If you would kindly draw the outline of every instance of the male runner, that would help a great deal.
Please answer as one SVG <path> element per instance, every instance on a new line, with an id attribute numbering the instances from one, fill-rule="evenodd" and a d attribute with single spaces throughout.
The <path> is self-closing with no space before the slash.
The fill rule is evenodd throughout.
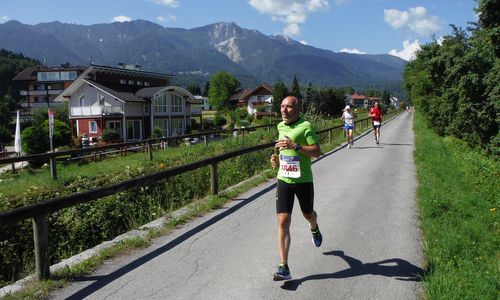
<path id="1" fill-rule="evenodd" d="M 295 196 L 297 196 L 303 215 L 307 220 L 312 233 L 312 239 L 315 246 L 319 247 L 323 240 L 317 222 L 317 214 L 313 208 L 314 199 L 313 180 L 311 165 L 311 157 L 319 157 L 320 153 L 319 141 L 317 139 L 315 131 L 310 122 L 304 120 L 300 115 L 300 104 L 297 98 L 293 96 L 288 96 L 281 102 L 281 114 L 283 121 L 278 124 L 279 138 L 274 146 L 279 150 L 279 155 L 273 154 L 271 158 L 271 163 L 274 169 L 279 166 L 276 204 L 278 227 L 278 246 L 281 262 L 274 276 L 274 281 L 292 279 L 288 265 L 288 256 L 291 239 L 290 230 L 291 217 Z"/>
<path id="2" fill-rule="evenodd" d="M 370 109 L 369 114 L 369 115 L 372 119 L 373 128 L 374 130 L 375 140 L 376 144 L 380 144 L 380 129 L 382 121 L 382 112 L 379 106 L 380 106 L 379 102 L 374 102 L 374 107 Z"/>

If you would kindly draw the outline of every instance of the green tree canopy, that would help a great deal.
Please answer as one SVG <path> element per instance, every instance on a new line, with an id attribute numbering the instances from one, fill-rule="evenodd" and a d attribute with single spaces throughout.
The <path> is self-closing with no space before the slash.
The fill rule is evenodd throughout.
<path id="1" fill-rule="evenodd" d="M 303 100 L 303 99 L 299 83 L 298 82 L 296 75 L 295 74 L 292 83 L 290 87 L 290 95 L 292 95 L 294 96 L 301 101 Z"/>
<path id="2" fill-rule="evenodd" d="M 280 79 L 274 84 L 273 93 L 272 111 L 278 113 L 278 115 L 280 114 L 280 110 L 281 102 L 288 94 L 288 90 L 287 88 L 281 79 Z"/>
<path id="3" fill-rule="evenodd" d="M 500 33 L 500 21 L 495 17 L 499 14 L 498 10 L 499 0 L 479 0 L 480 23 L 474 28 L 468 28 L 467 31 L 452 25 L 452 34 L 445 37 L 441 43 L 434 41 L 423 46 L 416 56 L 415 60 L 409 62 L 405 67 L 403 84 L 408 96 L 417 109 L 423 112 L 430 127 L 440 134 L 452 135 L 467 141 L 470 145 L 488 149 L 491 153 L 500 154 L 500 137 L 498 130 L 500 119 L 498 112 L 500 108 L 500 60 L 498 56 L 499 43 L 495 43 L 495 32 Z"/>
<path id="4" fill-rule="evenodd" d="M 209 96 L 209 102 L 215 109 L 220 111 L 229 109 L 229 99 L 231 95 L 235 93 L 238 88 L 240 87 L 240 83 L 234 76 L 227 72 L 223 71 L 220 71 L 213 75 L 210 81 Z"/>

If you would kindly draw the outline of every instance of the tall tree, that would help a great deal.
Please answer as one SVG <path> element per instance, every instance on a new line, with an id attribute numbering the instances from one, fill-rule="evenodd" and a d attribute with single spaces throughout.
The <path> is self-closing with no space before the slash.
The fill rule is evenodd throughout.
<path id="1" fill-rule="evenodd" d="M 201 95 L 201 89 L 199 85 L 197 84 L 189 84 L 186 88 L 191 94 L 196 95 Z"/>
<path id="2" fill-rule="evenodd" d="M 205 84 L 203 91 L 202 96 L 207 97 L 209 93 L 210 83 L 208 80 Z"/>
<path id="3" fill-rule="evenodd" d="M 213 75 L 210 81 L 209 98 L 209 102 L 215 109 L 220 111 L 229 110 L 229 99 L 231 95 L 235 93 L 240 86 L 240 82 L 231 74 L 225 71 L 220 71 Z"/>
<path id="4" fill-rule="evenodd" d="M 294 73 L 294 77 L 292 83 L 290 87 L 290 95 L 292 95 L 296 97 L 298 99 L 302 101 L 303 99 L 301 92 L 300 86 L 297 79 L 296 75 Z"/>
<path id="5" fill-rule="evenodd" d="M 279 80 L 274 84 L 273 93 L 272 111 L 277 113 L 280 114 L 280 110 L 281 102 L 288 94 L 288 90 L 287 88 L 281 79 L 277 79 Z"/>

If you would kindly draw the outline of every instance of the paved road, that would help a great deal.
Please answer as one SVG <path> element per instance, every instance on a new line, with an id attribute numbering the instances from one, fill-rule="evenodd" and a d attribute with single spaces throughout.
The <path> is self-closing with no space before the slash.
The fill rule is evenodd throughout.
<path id="1" fill-rule="evenodd" d="M 413 159 L 414 142 L 412 130 L 412 114 L 404 113 L 382 127 L 382 144 L 375 145 L 372 133 L 358 139 L 352 149 L 343 148 L 320 158 L 313 164 L 318 220 L 324 236 L 324 243 L 319 249 L 313 246 L 307 224 L 296 205 L 292 222 L 292 242 L 289 261 L 293 279 L 286 282 L 272 282 L 272 275 L 279 260 L 276 244 L 276 225 L 274 201 L 274 180 L 251 190 L 222 209 L 198 219 L 167 236 L 159 238 L 151 247 L 106 263 L 91 276 L 83 277 L 56 293 L 54 299 L 314 299 L 419 299 L 421 285 L 417 275 L 421 273 L 422 251 L 415 197 L 416 183 Z"/>

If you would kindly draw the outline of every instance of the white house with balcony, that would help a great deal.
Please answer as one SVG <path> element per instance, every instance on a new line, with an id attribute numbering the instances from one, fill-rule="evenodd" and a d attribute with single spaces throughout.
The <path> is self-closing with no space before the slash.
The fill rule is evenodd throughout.
<path id="1" fill-rule="evenodd" d="M 255 116 L 260 114 L 267 115 L 273 115 L 271 111 L 272 104 L 273 100 L 273 86 L 263 83 L 251 89 L 244 89 L 238 91 L 230 97 L 229 101 L 234 103 L 238 106 L 245 107 L 249 115 Z"/>
<path id="2" fill-rule="evenodd" d="M 117 132 L 123 141 L 139 140 L 151 137 L 153 130 L 158 127 L 163 136 L 171 136 L 185 133 L 191 125 L 193 118 L 201 118 L 201 111 L 192 110 L 190 105 L 202 103 L 184 88 L 167 85 L 172 76 L 164 74 L 148 72 L 136 69 L 116 68 L 92 65 L 54 100 L 68 103 L 69 115 L 73 135 L 77 137 L 85 135 L 92 139 L 99 139 L 104 130 L 113 130 Z"/>

